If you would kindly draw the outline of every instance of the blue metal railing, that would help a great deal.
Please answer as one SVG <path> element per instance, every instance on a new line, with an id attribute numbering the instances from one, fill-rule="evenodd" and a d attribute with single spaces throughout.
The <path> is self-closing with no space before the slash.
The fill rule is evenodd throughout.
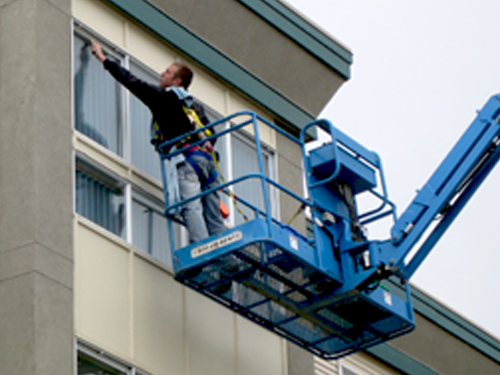
<path id="1" fill-rule="evenodd" d="M 227 192 L 245 181 L 254 180 L 259 180 L 263 199 L 263 206 L 259 207 L 241 197 L 229 194 L 231 199 L 254 212 L 255 218 L 264 216 L 269 226 L 273 223 L 282 225 L 272 214 L 268 187 L 271 186 L 289 196 L 305 208 L 310 208 L 313 223 L 320 220 L 314 208 L 313 202 L 298 195 L 266 175 L 263 157 L 263 147 L 261 139 L 259 126 L 267 127 L 301 147 L 306 175 L 306 185 L 310 196 L 313 188 L 330 183 L 338 177 L 341 168 L 339 153 L 340 148 L 344 149 L 357 160 L 375 171 L 380 182 L 380 192 L 374 188 L 369 190 L 370 194 L 380 202 L 377 206 L 366 211 L 357 213 L 360 224 L 365 225 L 390 215 L 396 220 L 396 209 L 394 204 L 389 201 L 387 189 L 380 159 L 376 153 L 368 150 L 336 128 L 327 120 L 314 121 L 306 125 L 302 130 L 298 138 L 292 135 L 258 115 L 249 111 L 241 111 L 210 123 L 209 127 L 213 128 L 219 125 L 230 123 L 229 127 L 201 140 L 190 142 L 190 147 L 196 147 L 207 141 L 226 136 L 233 132 L 242 130 L 250 126 L 253 132 L 253 137 L 258 166 L 258 171 L 223 183 L 219 186 L 205 191 L 187 200 L 168 205 L 165 212 L 169 220 L 168 228 L 171 240 L 174 238 L 171 220 L 175 218 L 170 214 L 187 202 L 200 198 L 217 190 Z M 308 151 L 306 147 L 309 129 L 316 126 L 327 130 L 332 138 L 332 159 L 334 167 L 330 175 L 322 180 L 311 182 L 309 176 L 312 168 L 308 164 Z M 185 149 L 172 149 L 172 147 L 188 137 L 193 137 L 203 129 L 196 129 L 184 135 L 165 142 L 156 147 L 160 154 L 162 170 L 165 200 L 169 202 L 165 169 L 165 161 L 185 151 Z M 314 237 L 310 242 L 314 244 Z M 307 233 L 302 234 L 307 237 Z M 172 243 L 172 248 L 176 247 Z"/>
<path id="2" fill-rule="evenodd" d="M 380 157 L 374 151 L 369 151 L 363 146 L 333 126 L 332 122 L 322 119 L 311 122 L 302 129 L 300 136 L 300 141 L 302 148 L 303 160 L 308 160 L 307 156 L 306 141 L 307 133 L 310 128 L 315 126 L 325 130 L 330 137 L 333 151 L 334 168 L 330 175 L 326 178 L 315 182 L 310 182 L 309 174 L 306 174 L 306 180 L 309 194 L 316 187 L 330 183 L 338 177 L 341 167 L 340 163 L 339 150 L 340 147 L 344 148 L 358 160 L 367 165 L 377 172 L 381 187 L 381 193 L 374 189 L 368 191 L 380 202 L 379 206 L 369 211 L 357 214 L 361 225 L 365 225 L 372 222 L 392 214 L 393 221 L 396 221 L 396 207 L 388 198 L 388 193 Z M 310 165 L 307 170 L 311 170 Z"/>
<path id="3" fill-rule="evenodd" d="M 295 143 L 300 145 L 300 140 L 294 137 L 255 113 L 248 111 L 241 111 L 208 124 L 210 128 L 223 124 L 230 123 L 229 127 L 201 140 L 190 142 L 189 148 L 196 147 L 209 140 L 213 140 L 224 137 L 233 132 L 240 131 L 249 126 L 252 127 L 255 150 L 258 163 L 258 171 L 225 182 L 216 187 L 202 191 L 201 193 L 188 199 L 172 204 L 167 204 L 165 212 L 168 219 L 168 226 L 171 242 L 171 248 L 175 250 L 172 221 L 180 221 L 170 214 L 189 202 L 203 197 L 217 190 L 225 192 L 233 200 L 254 212 L 255 218 L 262 217 L 266 219 L 269 230 L 272 223 L 283 225 L 279 220 L 273 217 L 269 195 L 268 186 L 272 186 L 298 202 L 298 204 L 310 207 L 311 203 L 307 200 L 281 185 L 266 174 L 263 156 L 263 147 L 261 139 L 259 126 L 268 127 Z M 161 162 L 163 181 L 165 201 L 169 202 L 167 177 L 165 162 L 179 154 L 186 152 L 186 149 L 171 149 L 177 144 L 187 137 L 191 137 L 204 130 L 198 129 L 176 138 L 167 141 L 157 146 Z M 250 180 L 259 180 L 263 199 L 263 207 L 259 207 L 239 196 L 228 194 L 228 190 L 241 183 Z M 304 238 L 308 235 L 303 232 Z"/>

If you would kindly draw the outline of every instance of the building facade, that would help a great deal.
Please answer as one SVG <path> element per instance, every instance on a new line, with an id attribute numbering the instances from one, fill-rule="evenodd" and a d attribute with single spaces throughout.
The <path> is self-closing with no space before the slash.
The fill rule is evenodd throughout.
<path id="1" fill-rule="evenodd" d="M 142 78 L 154 82 L 172 61 L 186 61 L 196 73 L 191 92 L 204 105 L 211 120 L 242 110 L 250 110 L 294 134 L 315 117 L 350 75 L 351 51 L 277 0 L 115 0 L 0 0 L 0 339 L 0 374 L 127 374 L 148 375 L 181 374 L 275 375 L 324 374 L 358 375 L 393 374 L 495 374 L 500 368 L 500 342 L 420 292 L 415 290 L 418 328 L 415 333 L 337 361 L 325 362 L 178 284 L 172 277 L 172 263 L 163 212 L 163 194 L 158 158 L 149 143 L 149 111 L 114 80 L 90 54 L 90 40 L 99 40 L 108 55 Z M 301 156 L 297 146 L 275 131 L 261 128 L 266 172 L 299 195 L 303 195 Z M 241 131 L 217 142 L 223 173 L 231 179 L 256 168 L 250 156 L 255 150 L 250 132 Z M 285 196 L 275 195 L 272 208 L 278 218 L 290 218 L 297 209 Z M 259 196 L 250 184 L 236 192 L 258 202 Z M 186 232 L 176 228 L 176 243 L 186 243 Z M 241 219 L 233 212 L 227 225 L 237 225 Z"/>

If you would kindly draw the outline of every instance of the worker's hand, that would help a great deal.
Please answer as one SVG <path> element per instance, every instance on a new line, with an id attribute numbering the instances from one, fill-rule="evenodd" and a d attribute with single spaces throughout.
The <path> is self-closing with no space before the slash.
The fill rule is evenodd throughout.
<path id="1" fill-rule="evenodd" d="M 92 40 L 91 50 L 93 55 L 102 63 L 106 60 L 106 56 L 105 56 L 101 47 L 97 42 L 93 41 Z"/>

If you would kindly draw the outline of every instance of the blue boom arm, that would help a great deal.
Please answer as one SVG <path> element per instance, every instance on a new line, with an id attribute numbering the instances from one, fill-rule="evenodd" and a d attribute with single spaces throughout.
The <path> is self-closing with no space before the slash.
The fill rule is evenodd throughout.
<path id="1" fill-rule="evenodd" d="M 484 180 L 495 166 L 500 157 L 499 139 L 500 131 L 500 96 L 493 96 L 478 113 L 475 119 L 428 181 L 417 194 L 408 207 L 395 223 L 391 231 L 391 240 L 380 244 L 380 261 L 386 264 L 390 264 L 396 274 L 403 280 L 408 280 L 414 273 Z M 415 252 L 414 248 L 417 243 L 419 247 Z M 409 253 L 415 254 L 408 260 Z M 428 231 L 431 226 L 432 230 Z"/>

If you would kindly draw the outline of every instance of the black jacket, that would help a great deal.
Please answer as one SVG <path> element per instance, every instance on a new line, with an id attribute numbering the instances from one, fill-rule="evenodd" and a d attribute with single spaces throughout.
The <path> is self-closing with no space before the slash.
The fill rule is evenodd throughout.
<path id="1" fill-rule="evenodd" d="M 194 129 L 183 109 L 184 102 L 180 100 L 175 93 L 159 86 L 148 83 L 138 78 L 114 61 L 108 59 L 104 61 L 104 66 L 115 79 L 122 84 L 135 96 L 149 108 L 153 117 L 153 121 L 157 122 L 164 139 L 167 140 L 175 138 Z M 196 111 L 202 122 L 205 125 L 209 123 L 202 106 L 195 102 L 192 107 Z"/>

